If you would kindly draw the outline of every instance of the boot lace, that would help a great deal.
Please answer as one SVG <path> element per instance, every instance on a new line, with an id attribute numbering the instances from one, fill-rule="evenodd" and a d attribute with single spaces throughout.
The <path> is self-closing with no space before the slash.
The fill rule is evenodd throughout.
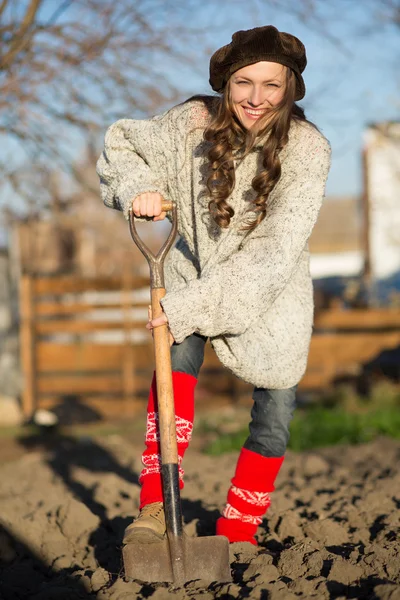
<path id="1" fill-rule="evenodd" d="M 162 514 L 163 510 L 163 504 L 161 503 L 153 503 L 147 505 L 142 508 L 141 513 L 144 517 L 148 515 L 157 518 Z"/>

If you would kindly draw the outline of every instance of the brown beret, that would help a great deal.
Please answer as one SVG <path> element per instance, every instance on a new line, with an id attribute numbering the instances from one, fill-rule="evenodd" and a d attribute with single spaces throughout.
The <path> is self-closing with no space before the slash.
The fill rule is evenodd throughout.
<path id="1" fill-rule="evenodd" d="M 301 74 L 304 70 L 307 63 L 305 47 L 297 37 L 284 32 L 280 32 L 273 26 L 269 25 L 248 30 L 242 30 L 233 34 L 231 43 L 217 50 L 210 59 L 210 85 L 214 91 L 221 92 L 232 74 L 243 67 L 261 61 L 277 62 L 290 68 L 294 71 L 296 78 L 296 92 L 295 101 L 303 98 L 305 94 L 305 85 Z"/>

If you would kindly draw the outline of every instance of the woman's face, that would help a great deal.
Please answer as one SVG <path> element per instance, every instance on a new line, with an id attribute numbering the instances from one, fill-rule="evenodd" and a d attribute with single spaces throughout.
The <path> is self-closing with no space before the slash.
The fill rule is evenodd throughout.
<path id="1" fill-rule="evenodd" d="M 262 61 L 246 66 L 233 73 L 229 81 L 231 98 L 235 114 L 245 129 L 250 129 L 258 119 L 262 116 L 272 107 L 278 104 L 282 99 L 285 93 L 286 75 L 286 67 L 278 63 L 265 61 Z"/>

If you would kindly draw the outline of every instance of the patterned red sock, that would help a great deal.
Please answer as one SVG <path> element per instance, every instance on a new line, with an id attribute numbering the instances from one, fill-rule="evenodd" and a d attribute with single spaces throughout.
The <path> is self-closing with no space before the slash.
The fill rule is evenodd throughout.
<path id="1" fill-rule="evenodd" d="M 257 542 L 254 537 L 257 527 L 261 524 L 263 516 L 270 505 L 270 492 L 274 491 L 274 482 L 285 457 L 266 457 L 242 447 L 237 464 L 235 475 L 232 481 L 232 485 L 228 492 L 227 503 L 221 517 L 217 520 L 216 533 L 227 537 L 230 542 L 239 542 L 248 541 L 256 546 Z"/>
<path id="2" fill-rule="evenodd" d="M 147 424 L 145 442 L 146 448 L 142 455 L 142 462 L 144 466 L 139 478 L 141 484 L 140 501 L 140 508 L 150 503 L 163 501 L 161 473 L 161 460 L 158 418 L 157 399 L 156 378 L 154 373 L 150 390 L 147 409 Z M 198 379 L 190 375 L 178 372 L 172 372 L 174 396 L 179 468 L 180 486 L 181 490 L 184 484 L 183 479 L 184 472 L 181 466 L 182 459 L 190 440 L 193 426 L 194 410 L 194 390 Z"/>

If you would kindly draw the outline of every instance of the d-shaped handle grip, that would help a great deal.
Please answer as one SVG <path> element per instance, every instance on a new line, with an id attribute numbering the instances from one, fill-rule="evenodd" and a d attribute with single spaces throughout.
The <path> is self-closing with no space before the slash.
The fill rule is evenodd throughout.
<path id="1" fill-rule="evenodd" d="M 156 256 L 141 239 L 138 234 L 135 223 L 135 215 L 131 209 L 129 213 L 129 220 L 131 236 L 139 249 L 145 257 L 149 264 L 150 270 L 151 289 L 160 288 L 164 288 L 164 276 L 163 269 L 165 257 L 171 247 L 177 232 L 177 208 L 175 203 L 163 200 L 162 205 L 162 212 L 172 211 L 172 227 L 167 239 L 162 246 Z"/>

